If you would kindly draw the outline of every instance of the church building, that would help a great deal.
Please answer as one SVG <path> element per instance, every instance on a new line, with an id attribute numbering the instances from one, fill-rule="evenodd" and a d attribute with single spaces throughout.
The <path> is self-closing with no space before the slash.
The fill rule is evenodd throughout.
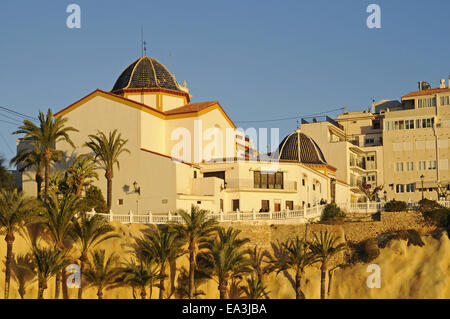
<path id="1" fill-rule="evenodd" d="M 124 69 L 109 92 L 98 89 L 57 112 L 54 116 L 68 118 L 67 125 L 77 128 L 79 132 L 70 134 L 76 146 L 75 150 L 64 142 L 55 147 L 66 152 L 68 160 L 75 155 L 89 153 L 89 149 L 83 145 L 88 139 L 88 135 L 101 131 L 107 134 L 115 129 L 127 140 L 126 148 L 130 150 L 130 154 L 124 153 L 120 156 L 120 170 L 115 169 L 112 188 L 112 214 L 124 214 L 131 210 L 134 214 L 161 213 L 174 212 L 179 209 L 189 210 L 192 204 L 216 212 L 297 210 L 317 205 L 321 202 L 347 202 L 349 198 L 349 185 L 336 179 L 336 168 L 328 164 L 321 150 L 314 140 L 298 130 L 284 138 L 272 156 L 261 156 L 255 149 L 253 140 L 239 131 L 218 101 L 193 103 L 186 84 L 180 85 L 172 74 L 162 63 L 151 57 L 144 56 L 136 60 Z M 23 190 L 32 196 L 36 194 L 33 171 L 25 170 L 22 177 Z M 106 195 L 106 180 L 99 170 L 99 180 L 94 182 Z"/>

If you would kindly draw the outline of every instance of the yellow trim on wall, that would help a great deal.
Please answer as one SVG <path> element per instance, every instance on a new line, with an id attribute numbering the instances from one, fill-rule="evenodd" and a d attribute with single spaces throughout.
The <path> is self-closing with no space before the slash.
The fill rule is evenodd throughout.
<path id="1" fill-rule="evenodd" d="M 161 119 L 166 120 L 186 118 L 194 117 L 198 117 L 214 110 L 217 108 L 232 128 L 236 128 L 236 127 L 223 110 L 218 103 L 213 104 L 210 106 L 198 112 L 192 112 L 169 115 L 163 113 L 148 106 L 142 105 L 142 104 L 132 100 L 130 100 L 120 96 L 115 96 L 114 94 L 101 91 L 102 90 L 97 90 L 92 93 L 59 112 L 54 115 L 58 117 L 63 116 L 84 104 L 89 101 L 98 96 L 126 105 L 155 116 Z"/>

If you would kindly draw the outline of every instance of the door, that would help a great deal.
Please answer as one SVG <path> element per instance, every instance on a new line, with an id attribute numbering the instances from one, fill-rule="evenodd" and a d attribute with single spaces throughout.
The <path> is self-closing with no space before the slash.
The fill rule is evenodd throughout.
<path id="1" fill-rule="evenodd" d="M 232 200 L 232 203 L 233 211 L 236 211 L 240 209 L 239 206 L 239 199 L 236 199 Z"/>

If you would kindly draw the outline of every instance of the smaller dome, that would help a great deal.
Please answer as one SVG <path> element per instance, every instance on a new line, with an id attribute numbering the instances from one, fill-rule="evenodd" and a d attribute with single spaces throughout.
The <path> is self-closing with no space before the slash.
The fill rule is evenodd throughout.
<path id="1" fill-rule="evenodd" d="M 322 164 L 327 165 L 325 158 L 321 150 L 317 144 L 312 138 L 301 132 L 297 130 L 284 138 L 280 144 L 277 150 L 277 155 L 279 160 L 284 160 L 295 161 L 306 164 Z"/>
<path id="2" fill-rule="evenodd" d="M 147 56 L 145 56 L 136 60 L 127 67 L 120 75 L 111 91 L 112 93 L 125 89 L 165 89 L 180 92 L 187 93 L 187 89 L 181 86 L 176 82 L 175 78 L 165 66 L 155 59 Z"/>

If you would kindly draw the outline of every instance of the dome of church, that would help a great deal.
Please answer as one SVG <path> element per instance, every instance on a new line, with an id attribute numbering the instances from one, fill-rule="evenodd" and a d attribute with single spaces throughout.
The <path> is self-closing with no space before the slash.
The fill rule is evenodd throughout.
<path id="1" fill-rule="evenodd" d="M 297 130 L 284 138 L 277 149 L 278 153 L 278 160 L 284 160 L 295 161 L 306 164 L 327 164 L 324 156 L 321 150 L 315 141 L 311 138 L 298 130 Z"/>
<path id="2" fill-rule="evenodd" d="M 181 86 L 176 82 L 175 78 L 164 65 L 152 57 L 145 56 L 136 60 L 132 63 L 121 73 L 114 86 L 111 92 L 116 92 L 125 89 L 164 89 L 186 93 L 188 92 L 187 88 Z"/>

